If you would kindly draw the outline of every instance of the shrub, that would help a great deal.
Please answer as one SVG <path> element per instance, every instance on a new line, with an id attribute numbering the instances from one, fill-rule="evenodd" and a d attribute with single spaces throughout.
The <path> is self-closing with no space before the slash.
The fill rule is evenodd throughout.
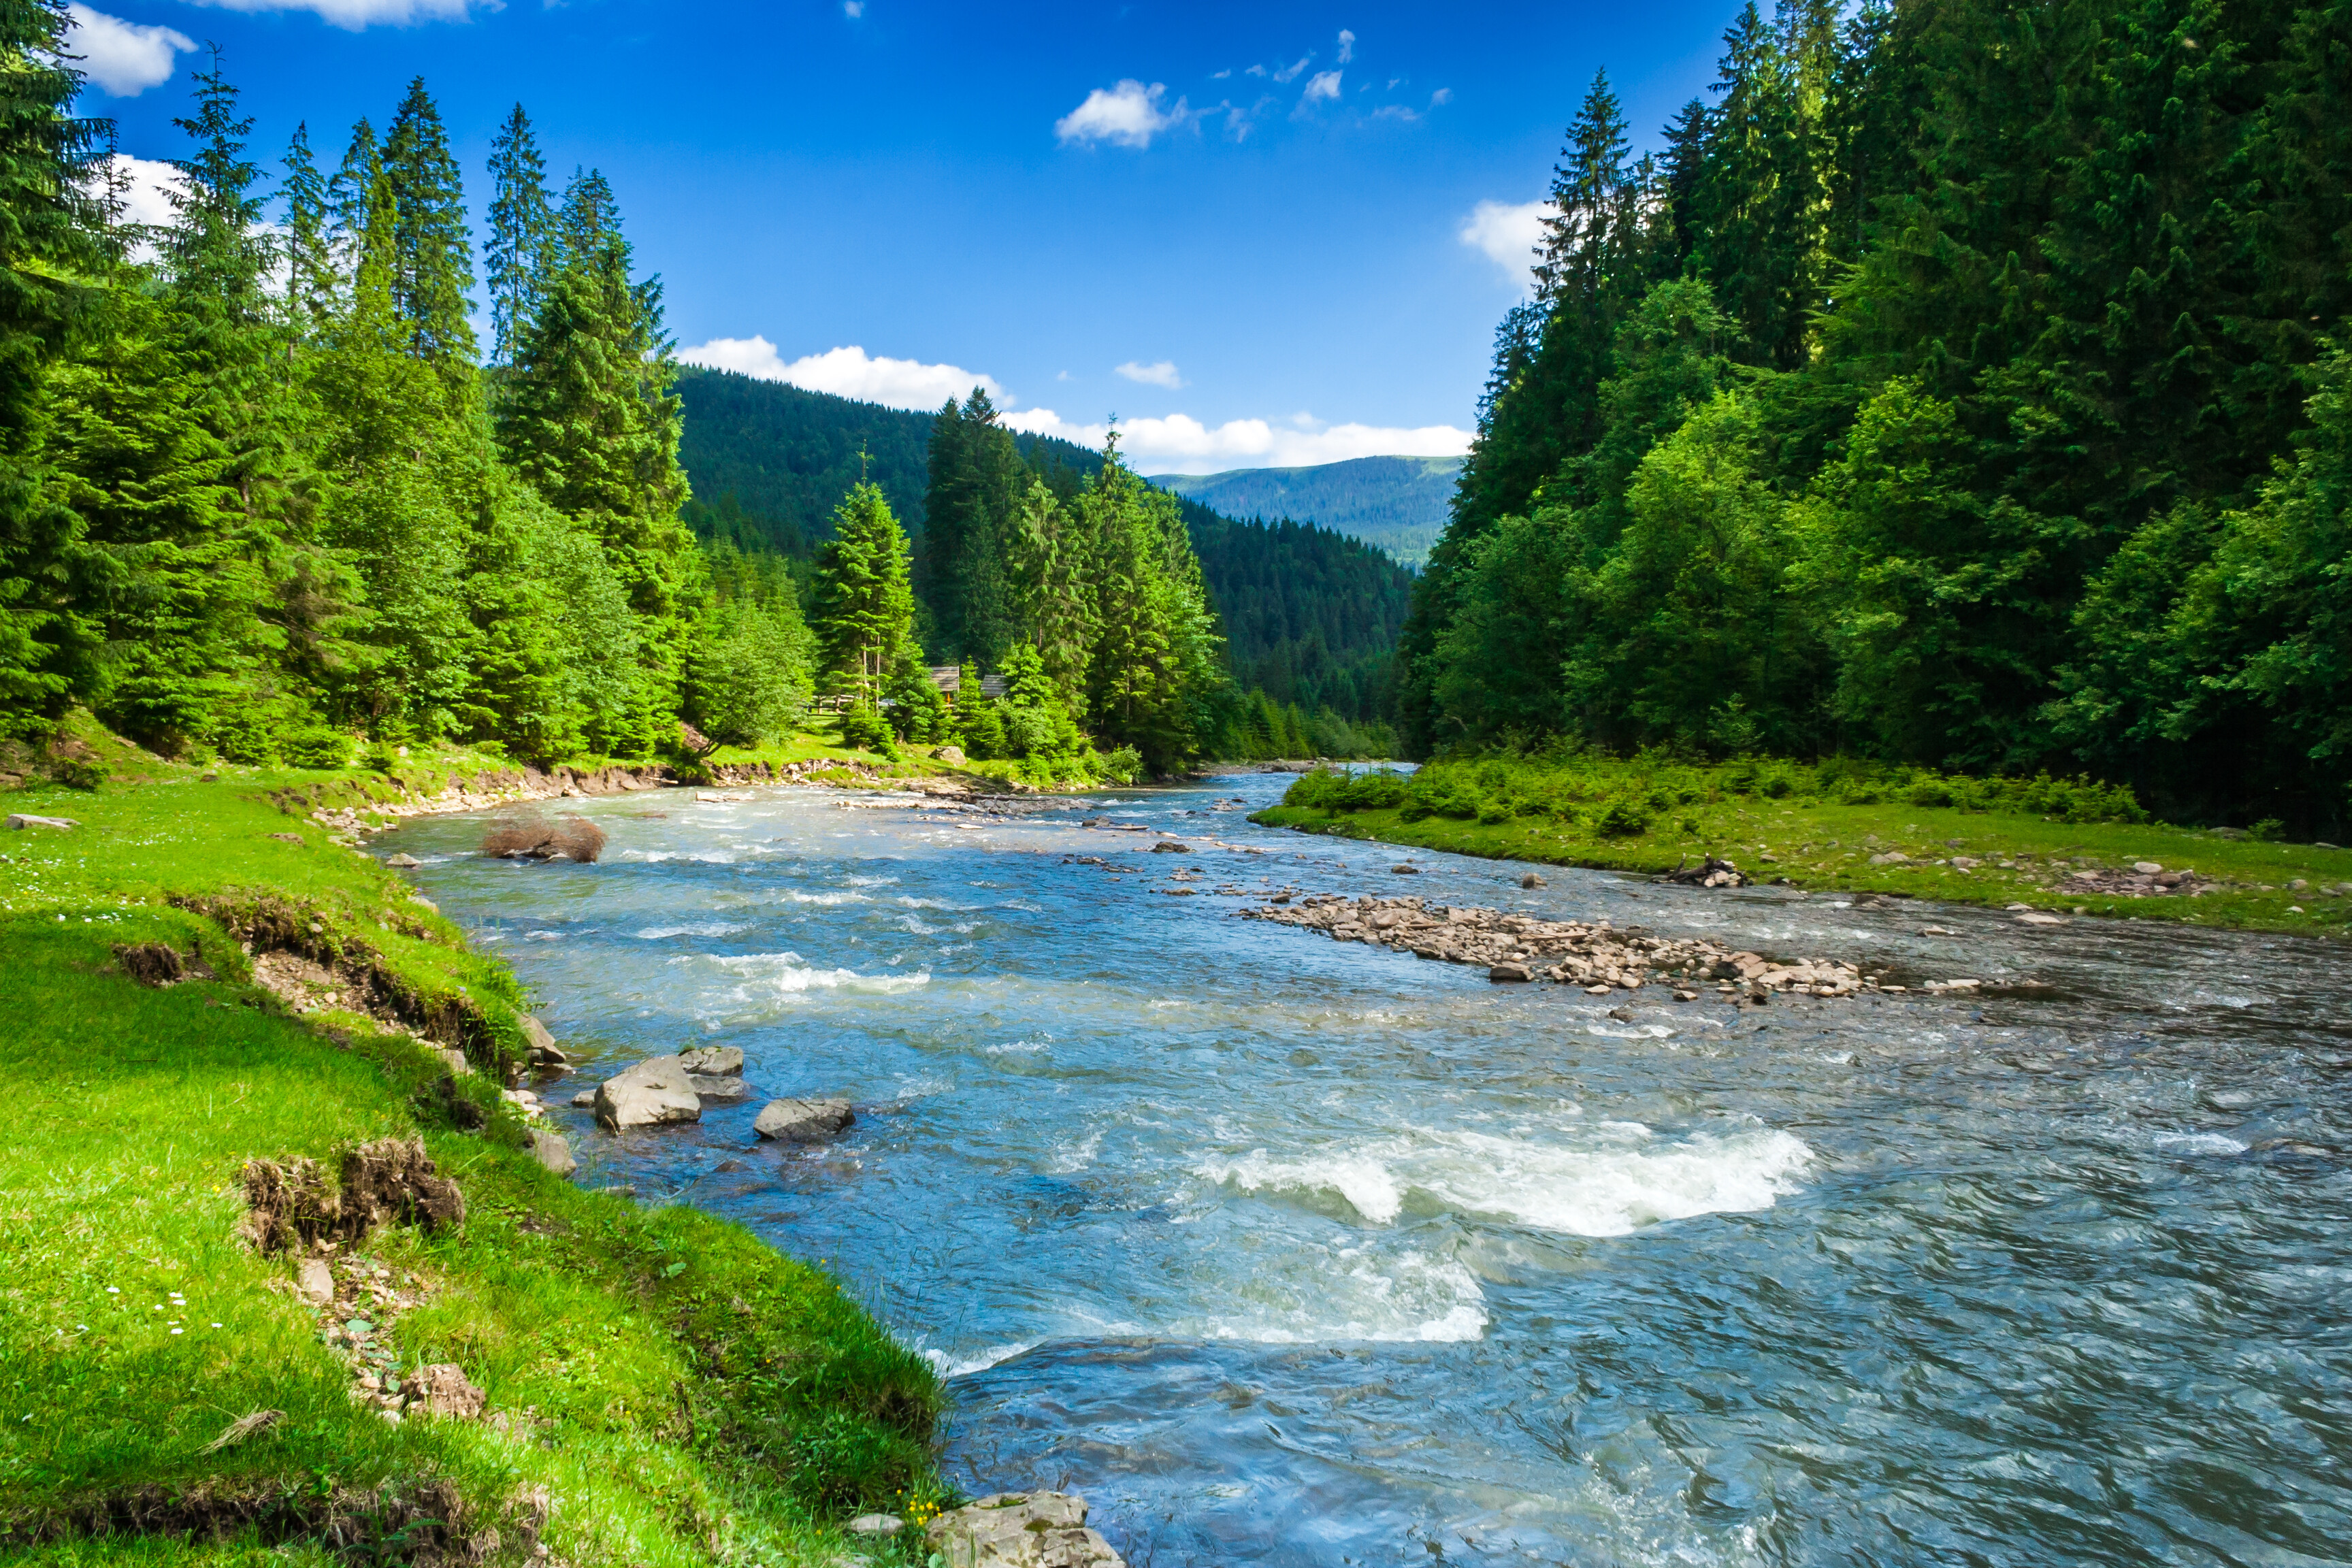
<path id="1" fill-rule="evenodd" d="M 890 745 L 892 732 L 877 709 L 869 703 L 860 702 L 846 709 L 842 712 L 840 725 L 844 744 L 849 748 L 878 752 L 886 751 Z"/>
<path id="2" fill-rule="evenodd" d="M 1621 799 L 1612 802 L 1593 818 L 1592 827 L 1594 832 L 1603 837 L 1634 837 L 1647 831 L 1652 817 L 1639 803 Z"/>
<path id="3" fill-rule="evenodd" d="M 309 727 L 295 731 L 286 737 L 280 748 L 284 760 L 296 767 L 322 770 L 342 767 L 349 759 L 352 744 L 350 737 L 323 727 Z"/>

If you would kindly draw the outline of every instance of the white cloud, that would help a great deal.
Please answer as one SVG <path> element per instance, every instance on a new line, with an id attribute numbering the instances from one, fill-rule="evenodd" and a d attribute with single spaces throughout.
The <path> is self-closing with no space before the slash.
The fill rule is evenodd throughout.
<path id="1" fill-rule="evenodd" d="M 1177 366 L 1171 361 L 1164 360 L 1148 365 L 1131 361 L 1116 366 L 1116 374 L 1133 383 L 1155 385 L 1172 390 L 1179 389 L 1187 384 L 1181 377 Z"/>
<path id="2" fill-rule="evenodd" d="M 1453 90 L 1449 88 L 1441 88 L 1433 92 L 1430 100 L 1431 107 L 1434 108 L 1450 102 L 1454 97 Z"/>
<path id="3" fill-rule="evenodd" d="M 1286 428 L 1258 419 L 1232 420 L 1213 428 L 1181 413 L 1162 419 L 1144 418 L 1122 421 L 1118 426 L 1122 452 L 1140 473 L 1203 472 L 1233 468 L 1308 466 L 1369 456 L 1456 456 L 1468 452 L 1472 432 L 1447 426 L 1406 428 L 1343 424 L 1318 430 Z M 1108 433 L 1108 425 L 1072 425 L 1046 408 L 1007 415 L 1003 421 L 1009 428 L 1056 437 L 1099 449 Z"/>
<path id="4" fill-rule="evenodd" d="M 1228 79 L 1233 74 L 1231 68 L 1226 68 L 1212 74 L 1211 79 L 1215 80 Z"/>
<path id="5" fill-rule="evenodd" d="M 1542 240 L 1544 221 L 1555 216 L 1558 208 L 1542 200 L 1515 205 L 1486 200 L 1479 202 L 1457 232 L 1462 243 L 1482 251 L 1523 285 L 1528 283 L 1538 248 Z"/>
<path id="6" fill-rule="evenodd" d="M 475 7 L 494 11 L 503 9 L 503 0 L 192 0 L 195 4 L 239 12 L 310 11 L 332 26 L 356 32 L 379 22 L 402 26 L 432 20 L 465 21 Z"/>
<path id="7" fill-rule="evenodd" d="M 1351 61 L 1357 37 L 1350 30 L 1343 29 L 1338 35 L 1339 49 L 1337 58 L 1339 63 L 1344 66 Z"/>
<path id="8" fill-rule="evenodd" d="M 1269 74 L 1265 67 L 1259 64 L 1255 64 L 1245 69 L 1245 74 L 1264 78 Z"/>
<path id="9" fill-rule="evenodd" d="M 843 11 L 847 18 L 856 19 L 862 17 L 865 8 L 865 0 L 844 0 Z"/>
<path id="10" fill-rule="evenodd" d="M 1163 83 L 1146 84 L 1126 78 L 1110 89 L 1094 89 L 1077 108 L 1055 122 L 1056 137 L 1065 143 L 1108 142 L 1136 148 L 1146 148 L 1154 135 L 1183 123 L 1192 115 L 1181 97 L 1171 110 L 1162 110 L 1160 102 L 1166 89 Z"/>
<path id="11" fill-rule="evenodd" d="M 1302 95 L 1301 108 L 1321 100 L 1337 100 L 1339 95 L 1342 73 L 1337 70 L 1319 72 L 1310 79 Z"/>
<path id="12" fill-rule="evenodd" d="M 677 357 L 685 363 L 738 372 L 758 379 L 785 382 L 806 389 L 902 408 L 929 410 L 938 408 L 950 396 L 961 399 L 979 385 L 1001 406 L 1013 401 L 992 377 L 948 364 L 868 355 L 861 346 L 839 347 L 787 363 L 763 335 L 747 339 L 720 338 L 680 352 Z"/>
<path id="13" fill-rule="evenodd" d="M 168 26 L 131 24 L 78 3 L 68 5 L 69 26 L 64 41 L 66 53 L 81 57 L 79 66 L 89 80 L 110 97 L 131 98 L 170 79 L 173 72 L 176 53 L 194 50 L 196 45 L 188 37 Z"/>
<path id="14" fill-rule="evenodd" d="M 1287 68 L 1277 68 L 1271 72 L 1271 79 L 1277 83 L 1287 83 L 1302 74 L 1314 57 L 1311 52 Z"/>

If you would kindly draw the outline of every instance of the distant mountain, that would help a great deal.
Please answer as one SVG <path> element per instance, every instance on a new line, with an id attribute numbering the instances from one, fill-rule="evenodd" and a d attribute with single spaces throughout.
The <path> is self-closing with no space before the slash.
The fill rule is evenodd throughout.
<path id="1" fill-rule="evenodd" d="M 1307 521 L 1384 549 L 1404 564 L 1418 566 L 1444 526 L 1462 462 L 1460 458 L 1373 457 L 1308 467 L 1241 469 L 1205 475 L 1156 475 L 1153 482 L 1228 516 Z"/>
<path id="2" fill-rule="evenodd" d="M 890 408 L 729 373 L 687 368 L 677 381 L 685 417 L 680 453 L 693 492 L 686 518 L 698 534 L 804 559 L 831 534 L 830 516 L 864 466 L 911 533 L 921 533 L 934 414 Z M 1312 526 L 1293 508 L 1294 525 L 1244 523 L 1180 491 L 1177 500 L 1227 636 L 1228 658 L 1238 681 L 1311 711 L 1327 704 L 1351 720 L 1372 719 L 1390 711 L 1390 657 L 1410 602 L 1412 576 L 1380 549 L 1336 530 Z M 1099 453 L 1056 438 L 1024 436 L 1018 438 L 1024 456 L 1053 478 L 1090 475 L 1104 460 Z M 1325 469 L 1260 470 L 1316 475 Z"/>

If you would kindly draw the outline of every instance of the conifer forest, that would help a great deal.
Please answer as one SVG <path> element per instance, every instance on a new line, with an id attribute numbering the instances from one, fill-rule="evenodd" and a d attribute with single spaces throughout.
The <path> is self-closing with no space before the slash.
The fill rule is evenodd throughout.
<path id="1" fill-rule="evenodd" d="M 2352 725 L 2352 11 L 2340 5 L 1882 0 L 1789 0 L 1769 19 L 1751 3 L 1730 23 L 1713 93 L 1686 106 L 1641 158 L 1605 72 L 1592 81 L 1565 136 L 1533 297 L 1505 318 L 1451 522 L 1419 584 L 1399 659 L 1402 735 L 1413 753 L 1568 742 L 1720 755 L 1840 753 L 1959 771 L 2085 773 L 2129 785 L 2175 820 L 2266 818 L 2341 829 Z"/>

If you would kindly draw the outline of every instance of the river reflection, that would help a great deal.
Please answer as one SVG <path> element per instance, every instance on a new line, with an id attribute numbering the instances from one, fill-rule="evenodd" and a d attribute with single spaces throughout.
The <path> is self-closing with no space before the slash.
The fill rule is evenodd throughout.
<path id="1" fill-rule="evenodd" d="M 523 975 L 588 1076 L 696 1041 L 740 1045 L 757 1093 L 691 1127 L 610 1138 L 562 1108 L 588 1181 L 695 1203 L 828 1264 L 954 1380 L 949 1469 L 970 1489 L 1066 1484 L 1136 1563 L 2334 1563 L 2352 1551 L 2352 1180 L 2336 1151 L 2352 1150 L 2352 988 L 2340 946 L 2114 921 L 2024 928 L 1996 912 L 1921 907 L 1677 889 L 1568 870 L 1523 891 L 1515 867 L 1388 848 L 1269 832 L 1246 822 L 1287 780 L 1241 774 L 1188 787 L 957 812 L 894 797 L 777 788 L 707 805 L 677 791 L 581 804 L 613 837 L 596 867 L 482 861 L 479 817 L 425 820 L 377 841 L 423 858 L 422 887 Z M 1762 1010 L 1488 983 L 1478 972 L 1232 918 L 1245 898 L 1288 888 L 1496 905 L 1996 986 L 1985 997 L 1786 1001 Z M 841 1093 L 859 1106 L 851 1134 L 820 1151 L 756 1147 L 749 1123 L 768 1096 Z M 1089 817 L 1182 834 L 1192 854 L 1150 854 L 1152 835 L 1079 826 Z"/>

